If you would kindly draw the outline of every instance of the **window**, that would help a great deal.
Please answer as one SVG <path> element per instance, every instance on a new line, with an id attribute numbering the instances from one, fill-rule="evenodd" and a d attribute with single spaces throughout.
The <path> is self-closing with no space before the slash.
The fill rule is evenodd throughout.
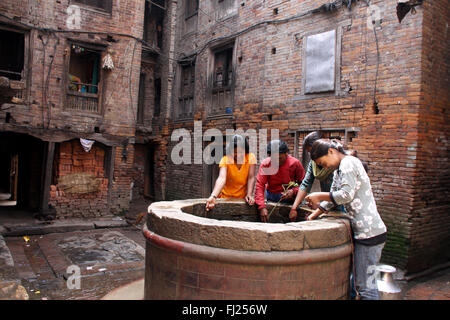
<path id="1" fill-rule="evenodd" d="M 137 120 L 137 124 L 143 124 L 144 120 L 145 99 L 145 92 L 146 74 L 141 72 L 140 77 L 139 88 L 138 105 Z"/>
<path id="2" fill-rule="evenodd" d="M 72 0 L 72 2 L 77 3 L 83 4 L 89 6 L 97 8 L 105 11 L 111 13 L 112 9 L 112 0 Z"/>
<path id="3" fill-rule="evenodd" d="M 232 67 L 233 47 L 215 53 L 214 62 L 215 62 L 214 71 L 214 89 L 220 89 L 232 86 L 231 85 L 232 79 Z"/>
<path id="4" fill-rule="evenodd" d="M 355 138 L 360 128 L 351 127 L 349 128 L 328 128 L 320 129 L 324 138 L 329 139 L 337 139 L 348 148 L 352 142 L 353 138 Z M 306 168 L 310 160 L 310 154 L 303 149 L 303 142 L 305 137 L 310 133 L 317 130 L 311 130 L 307 131 L 298 131 L 296 135 L 296 140 L 295 142 L 297 150 L 295 150 L 298 158 L 302 161 L 302 165 Z"/>
<path id="5" fill-rule="evenodd" d="M 238 13 L 237 6 L 237 1 L 235 0 L 213 0 L 217 3 L 215 4 L 216 8 L 215 12 L 216 18 L 215 16 L 216 20 L 222 20 L 229 17 L 234 15 Z"/>
<path id="6" fill-rule="evenodd" d="M 185 8 L 183 9 L 185 10 L 184 17 L 185 17 L 184 22 L 184 34 L 188 34 L 197 30 L 197 25 L 199 5 L 199 1 L 197 0 L 185 0 L 184 3 Z"/>
<path id="7" fill-rule="evenodd" d="M 231 113 L 230 107 L 232 106 L 232 97 L 234 89 L 234 77 L 233 58 L 234 46 L 233 45 L 217 50 L 213 54 L 213 72 L 211 82 L 212 82 L 211 93 L 212 101 L 210 113 L 212 115 L 224 114 Z"/>
<path id="8" fill-rule="evenodd" d="M 181 80 L 180 87 L 178 108 L 177 117 L 178 119 L 191 118 L 193 117 L 193 108 L 194 94 L 195 72 L 195 65 L 181 65 Z"/>
<path id="9" fill-rule="evenodd" d="M 195 15 L 197 15 L 199 6 L 199 0 L 186 0 L 185 3 L 185 19 L 188 19 Z"/>
<path id="10" fill-rule="evenodd" d="M 327 32 L 306 36 L 306 64 L 305 85 L 304 90 L 305 94 L 335 91 L 335 84 L 336 44 L 336 30 L 332 30 Z"/>
<path id="11" fill-rule="evenodd" d="M 163 34 L 163 25 L 165 13 L 165 1 L 159 0 L 160 1 L 153 0 L 155 1 L 145 1 L 144 32 L 143 37 L 144 41 L 154 47 L 162 48 Z"/>
<path id="12" fill-rule="evenodd" d="M 306 63 L 305 86 L 305 93 L 315 93 L 333 91 L 335 90 L 335 83 L 336 47 L 336 30 L 333 30 L 308 36 L 306 39 Z"/>
<path id="13" fill-rule="evenodd" d="M 100 71 L 101 51 L 90 46 L 81 45 L 72 43 L 70 47 L 69 69 L 67 77 L 67 108 L 83 111 L 88 111 L 99 112 L 98 102 L 98 98 L 100 89 Z"/>
<path id="14" fill-rule="evenodd" d="M 24 67 L 24 57 L 25 35 L 21 33 L 4 30 L 0 30 L 0 75 L 8 78 L 11 80 L 22 80 L 22 74 Z"/>
<path id="15" fill-rule="evenodd" d="M 160 78 L 156 78 L 154 81 L 154 115 L 155 117 L 159 116 L 160 112 L 161 104 L 161 80 Z"/>

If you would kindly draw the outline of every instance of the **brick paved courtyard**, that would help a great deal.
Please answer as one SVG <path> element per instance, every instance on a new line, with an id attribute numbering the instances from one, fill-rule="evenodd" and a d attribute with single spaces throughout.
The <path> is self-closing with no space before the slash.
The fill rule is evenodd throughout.
<path id="1" fill-rule="evenodd" d="M 86 231 L 30 236 L 28 242 L 22 237 L 6 237 L 5 241 L 11 253 L 17 274 L 28 293 L 30 300 L 53 299 L 61 300 L 72 299 L 99 299 L 115 288 L 144 277 L 144 241 L 140 231 L 133 227 L 116 229 L 102 229 Z M 81 272 L 80 289 L 69 289 L 68 284 L 74 286 L 73 271 L 68 270 L 69 266 L 78 266 Z"/>

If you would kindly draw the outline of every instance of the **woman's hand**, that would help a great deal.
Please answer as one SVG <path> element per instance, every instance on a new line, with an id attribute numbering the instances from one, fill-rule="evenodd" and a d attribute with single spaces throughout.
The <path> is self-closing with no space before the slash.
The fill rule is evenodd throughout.
<path id="1" fill-rule="evenodd" d="M 245 195 L 245 200 L 249 205 L 253 205 L 255 202 L 254 197 L 253 199 L 252 195 L 247 195 L 246 197 Z"/>
<path id="2" fill-rule="evenodd" d="M 323 211 L 319 208 L 315 210 L 315 211 L 308 215 L 307 220 L 310 221 L 316 219 L 319 215 L 323 213 Z"/>
<path id="3" fill-rule="evenodd" d="M 268 220 L 268 212 L 267 208 L 264 208 L 259 211 L 260 217 L 262 222 L 267 222 Z"/>
<path id="4" fill-rule="evenodd" d="M 286 191 L 282 194 L 282 195 L 280 199 L 281 201 L 286 200 L 292 200 L 294 197 L 294 190 L 290 189 Z"/>
<path id="5" fill-rule="evenodd" d="M 297 217 L 297 210 L 292 208 L 290 211 L 289 216 L 291 222 L 292 222 L 296 221 Z"/>
<path id="6" fill-rule="evenodd" d="M 214 196 L 210 196 L 207 200 L 206 203 L 206 211 L 212 210 L 215 206 L 216 202 L 215 203 L 215 198 Z"/>
<path id="7" fill-rule="evenodd" d="M 320 203 L 319 195 L 316 193 L 311 193 L 305 197 L 305 200 L 308 206 L 313 209 L 318 209 L 318 206 Z"/>

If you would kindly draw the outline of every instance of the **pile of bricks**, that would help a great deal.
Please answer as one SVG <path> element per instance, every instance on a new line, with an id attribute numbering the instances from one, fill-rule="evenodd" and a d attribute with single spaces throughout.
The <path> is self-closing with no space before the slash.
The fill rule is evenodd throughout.
<path id="1" fill-rule="evenodd" d="M 59 144 L 59 152 L 55 153 L 55 162 L 54 166 L 55 170 L 54 179 L 54 183 L 51 187 L 50 196 L 50 203 L 56 210 L 58 218 L 69 217 L 96 217 L 106 214 L 107 202 L 108 179 L 104 177 L 104 161 L 105 151 L 94 144 L 92 148 L 89 152 L 84 151 L 79 141 L 73 140 Z M 91 175 L 100 180 L 99 187 L 97 192 L 81 193 L 72 193 L 66 192 L 58 184 L 61 177 L 76 173 L 86 173 Z"/>

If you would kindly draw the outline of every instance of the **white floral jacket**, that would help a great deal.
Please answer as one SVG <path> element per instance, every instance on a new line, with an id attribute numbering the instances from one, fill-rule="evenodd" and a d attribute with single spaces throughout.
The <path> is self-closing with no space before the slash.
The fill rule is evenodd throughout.
<path id="1" fill-rule="evenodd" d="M 378 213 L 369 178 L 360 160 L 352 156 L 345 156 L 342 160 L 338 169 L 334 173 L 333 182 L 330 191 L 332 202 L 322 201 L 319 206 L 327 212 L 337 205 L 343 205 L 350 216 L 355 239 L 368 239 L 387 232 L 387 229 Z"/>

